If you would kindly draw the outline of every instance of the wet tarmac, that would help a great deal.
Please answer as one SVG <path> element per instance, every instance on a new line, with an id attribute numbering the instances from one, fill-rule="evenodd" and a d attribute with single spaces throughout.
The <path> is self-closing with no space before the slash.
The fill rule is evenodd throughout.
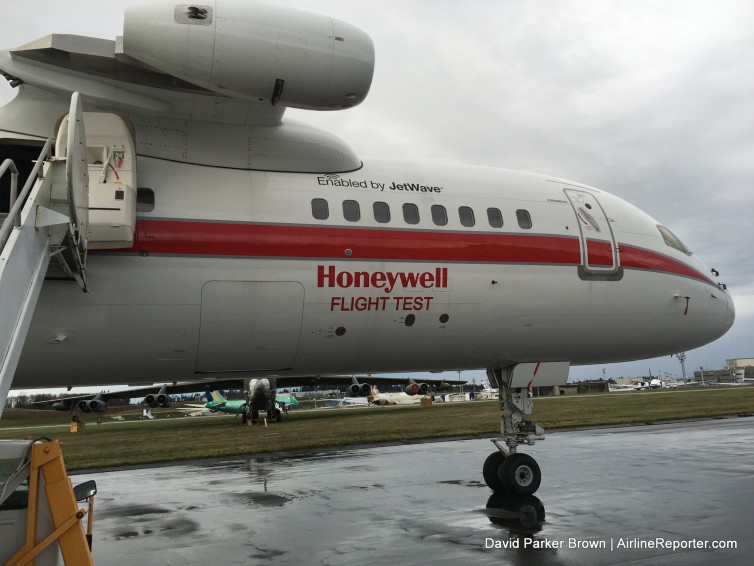
<path id="1" fill-rule="evenodd" d="M 74 483 L 95 478 L 99 487 L 95 507 L 94 563 L 111 565 L 278 564 L 523 564 L 546 565 L 615 564 L 753 564 L 754 550 L 754 417 L 696 422 L 554 433 L 525 451 L 535 457 L 543 470 L 543 481 L 536 497 L 520 500 L 496 496 L 482 483 L 481 465 L 493 447 L 489 440 L 468 440 L 334 451 L 303 457 L 259 457 L 74 476 Z M 721 543 L 735 548 L 711 548 Z"/>

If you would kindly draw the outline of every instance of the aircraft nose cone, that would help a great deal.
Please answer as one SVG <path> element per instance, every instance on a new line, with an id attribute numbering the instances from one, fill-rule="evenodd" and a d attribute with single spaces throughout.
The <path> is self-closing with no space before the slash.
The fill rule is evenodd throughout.
<path id="1" fill-rule="evenodd" d="M 725 322 L 728 328 L 731 327 L 735 319 L 735 307 L 733 299 L 730 293 L 726 292 L 727 306 L 727 314 L 726 312 Z"/>

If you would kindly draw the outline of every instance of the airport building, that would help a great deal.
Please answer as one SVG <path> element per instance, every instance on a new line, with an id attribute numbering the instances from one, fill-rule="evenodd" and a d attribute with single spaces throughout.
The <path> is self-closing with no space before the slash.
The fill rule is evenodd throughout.
<path id="1" fill-rule="evenodd" d="M 736 381 L 747 383 L 754 384 L 754 358 L 740 358 L 736 359 L 730 359 L 726 360 L 726 366 L 732 369 L 736 377 Z"/>
<path id="2" fill-rule="evenodd" d="M 739 358 L 726 360 L 725 368 L 718 370 L 707 370 L 701 369 L 694 372 L 695 381 L 707 383 L 749 383 L 754 384 L 754 358 Z"/>
<path id="3" fill-rule="evenodd" d="M 740 358 L 736 359 L 730 359 L 726 360 L 726 367 L 733 368 L 737 368 L 754 367 L 754 358 Z"/>

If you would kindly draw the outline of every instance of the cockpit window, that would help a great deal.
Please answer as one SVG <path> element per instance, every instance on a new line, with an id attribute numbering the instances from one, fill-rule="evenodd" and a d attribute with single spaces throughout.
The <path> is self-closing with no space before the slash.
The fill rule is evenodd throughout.
<path id="1" fill-rule="evenodd" d="M 666 244 L 671 247 L 688 255 L 692 255 L 692 252 L 680 241 L 681 240 L 667 228 L 661 225 L 656 225 L 661 234 Z"/>

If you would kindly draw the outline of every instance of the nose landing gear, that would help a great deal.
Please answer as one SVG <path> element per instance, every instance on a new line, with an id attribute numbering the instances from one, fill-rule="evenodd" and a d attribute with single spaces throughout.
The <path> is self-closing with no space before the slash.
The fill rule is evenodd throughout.
<path id="1" fill-rule="evenodd" d="M 498 477 L 505 490 L 512 495 L 517 496 L 529 496 L 536 492 L 541 482 L 541 472 L 539 467 L 535 460 L 529 455 L 521 453 L 515 453 L 509 455 L 498 469 Z"/>
<path id="2" fill-rule="evenodd" d="M 498 450 L 489 455 L 483 466 L 483 476 L 487 485 L 495 492 L 505 492 L 514 496 L 529 496 L 536 492 L 541 482 L 541 472 L 538 464 L 531 456 L 517 452 L 517 447 L 522 444 L 533 445 L 535 441 L 544 439 L 544 430 L 533 422 L 526 420 L 525 416 L 531 414 L 533 406 L 529 388 L 514 388 L 510 386 L 514 368 L 492 369 L 487 371 L 491 383 L 496 383 L 498 387 L 498 396 L 501 408 L 501 438 L 491 440 Z"/>

